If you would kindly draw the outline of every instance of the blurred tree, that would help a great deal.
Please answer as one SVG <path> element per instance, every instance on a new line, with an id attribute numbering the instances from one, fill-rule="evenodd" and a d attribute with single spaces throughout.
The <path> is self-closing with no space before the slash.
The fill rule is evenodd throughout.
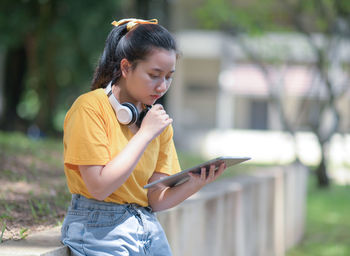
<path id="1" fill-rule="evenodd" d="M 327 166 L 326 146 L 334 133 L 339 131 L 340 117 L 337 103 L 349 88 L 349 77 L 341 82 L 334 74 L 337 69 L 349 74 L 349 65 L 342 63 L 340 56 L 340 45 L 350 38 L 350 0 L 311 0 L 307 1 L 297 0 L 282 0 L 250 1 L 246 2 L 240 1 L 236 2 L 225 0 L 205 0 L 203 6 L 197 10 L 196 14 L 204 28 L 221 29 L 235 36 L 241 44 L 242 49 L 264 73 L 267 81 L 270 81 L 270 101 L 276 105 L 284 129 L 294 135 L 297 127 L 295 120 L 289 120 L 281 95 L 276 94 L 272 88 L 276 87 L 269 77 L 268 64 L 262 58 L 260 54 L 250 48 L 242 39 L 244 34 L 260 34 L 270 31 L 291 31 L 299 33 L 304 36 L 315 56 L 314 66 L 322 81 L 318 86 L 318 91 L 326 90 L 326 98 L 318 97 L 316 101 L 317 110 L 308 124 L 309 128 L 317 137 L 321 150 L 321 160 L 316 170 L 319 187 L 328 187 L 329 181 Z M 327 120 L 326 116 L 332 116 L 332 126 L 324 125 Z M 300 106 L 301 110 L 307 104 L 305 100 Z M 322 34 L 322 42 L 315 34 Z"/>
<path id="2" fill-rule="evenodd" d="M 101 2 L 92 0 L 79 0 L 75 1 L 63 0 L 25 0 L 19 1 L 3 0 L 0 4 L 1 13 L 0 18 L 1 47 L 5 55 L 4 102 L 5 100 L 4 110 L 0 123 L 0 128 L 10 130 L 21 129 L 25 131 L 29 124 L 36 124 L 43 132 L 50 133 L 61 129 L 64 113 L 79 93 L 88 90 L 94 69 L 104 45 L 104 41 L 111 28 L 108 24 L 113 20 L 123 15 L 122 0 L 109 0 Z"/>

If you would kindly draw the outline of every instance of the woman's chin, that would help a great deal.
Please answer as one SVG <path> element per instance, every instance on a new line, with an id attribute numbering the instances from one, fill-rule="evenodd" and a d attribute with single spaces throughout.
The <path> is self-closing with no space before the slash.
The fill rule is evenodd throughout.
<path id="1" fill-rule="evenodd" d="M 151 106 L 155 104 L 157 100 L 150 100 L 143 103 L 146 105 Z"/>

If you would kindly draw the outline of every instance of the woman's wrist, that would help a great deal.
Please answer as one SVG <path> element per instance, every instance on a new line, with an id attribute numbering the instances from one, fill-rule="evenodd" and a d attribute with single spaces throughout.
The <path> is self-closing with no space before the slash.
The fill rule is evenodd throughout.
<path id="1" fill-rule="evenodd" d="M 142 129 L 142 127 L 141 127 L 136 134 L 137 135 L 144 139 L 144 141 L 145 139 L 147 144 L 151 142 L 154 138 L 154 135 L 150 132 L 147 131 L 147 129 Z"/>

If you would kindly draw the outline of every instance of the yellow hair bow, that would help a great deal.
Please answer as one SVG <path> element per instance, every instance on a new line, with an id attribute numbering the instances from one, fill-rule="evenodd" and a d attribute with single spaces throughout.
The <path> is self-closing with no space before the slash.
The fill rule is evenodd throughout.
<path id="1" fill-rule="evenodd" d="M 127 23 L 127 31 L 129 31 L 138 24 L 158 24 L 158 20 L 156 19 L 146 20 L 131 18 L 127 19 L 123 19 L 118 21 L 113 21 L 111 24 L 117 27 L 126 23 Z"/>

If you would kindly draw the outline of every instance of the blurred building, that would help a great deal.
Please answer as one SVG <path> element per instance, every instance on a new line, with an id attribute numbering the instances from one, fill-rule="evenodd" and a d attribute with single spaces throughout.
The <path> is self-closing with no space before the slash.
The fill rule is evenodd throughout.
<path id="1" fill-rule="evenodd" d="M 327 92 L 315 68 L 315 57 L 306 40 L 303 36 L 296 34 L 279 34 L 271 33 L 252 38 L 247 37 L 238 39 L 221 32 L 197 30 L 195 20 L 189 15 L 181 15 L 182 11 L 193 8 L 190 3 L 180 0 L 174 2 L 174 9 L 172 13 L 172 22 L 181 53 L 181 57 L 178 62 L 175 78 L 167 99 L 168 109 L 175 121 L 176 137 L 181 138 L 180 143 L 185 148 L 192 147 L 197 148 L 191 144 L 199 144 L 206 133 L 213 129 L 230 129 L 281 130 L 283 126 L 281 122 L 279 111 L 270 99 L 275 96 L 282 100 L 289 120 L 295 120 L 295 127 L 299 130 L 308 131 L 308 125 L 317 115 L 320 107 L 318 99 L 327 97 Z M 337 106 L 341 113 L 340 132 L 348 132 L 350 128 L 350 96 L 348 91 L 340 100 Z M 340 44 L 341 49 L 339 54 L 340 62 L 350 63 L 350 48 L 348 44 Z M 257 53 L 264 63 L 263 68 L 255 63 L 243 48 L 242 44 L 253 50 L 253 54 Z M 348 74 L 342 73 L 341 69 L 334 68 L 333 76 L 340 84 L 348 78 Z M 326 126 L 332 123 L 332 114 L 324 117 Z M 323 36 L 316 35 L 321 43 Z M 304 102 L 301 109 L 300 102 Z"/>

